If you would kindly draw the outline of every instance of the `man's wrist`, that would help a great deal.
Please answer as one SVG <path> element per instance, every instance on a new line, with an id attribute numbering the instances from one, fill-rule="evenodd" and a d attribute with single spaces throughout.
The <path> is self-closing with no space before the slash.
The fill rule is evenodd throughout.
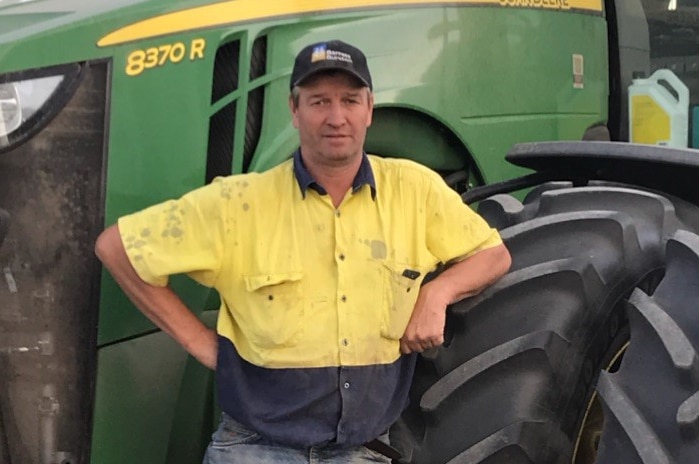
<path id="1" fill-rule="evenodd" d="M 440 279 L 438 277 L 423 286 L 423 291 L 427 292 L 426 296 L 429 301 L 440 303 L 444 310 L 449 305 L 456 296 L 451 293 L 453 293 L 448 283 L 447 279 Z"/>

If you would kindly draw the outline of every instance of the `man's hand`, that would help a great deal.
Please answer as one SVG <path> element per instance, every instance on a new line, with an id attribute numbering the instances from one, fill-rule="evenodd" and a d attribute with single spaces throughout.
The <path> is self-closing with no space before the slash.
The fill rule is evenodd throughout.
<path id="1" fill-rule="evenodd" d="M 447 306 L 464 298 L 476 295 L 507 272 L 511 264 L 510 254 L 504 245 L 498 245 L 481 251 L 451 266 L 434 279 L 421 287 L 414 309 L 403 336 L 400 341 L 400 349 L 403 354 L 408 354 L 412 352 L 422 352 L 428 349 L 440 346 L 444 343 L 444 332 Z"/>
<path id="2" fill-rule="evenodd" d="M 432 281 L 421 287 L 416 303 L 404 334 L 400 341 L 400 349 L 403 354 L 408 354 L 412 352 L 421 352 L 442 345 L 444 341 L 444 331 L 446 315 L 446 309 L 449 302 L 448 296 L 441 292 L 438 283 L 434 285 L 436 281 Z"/>

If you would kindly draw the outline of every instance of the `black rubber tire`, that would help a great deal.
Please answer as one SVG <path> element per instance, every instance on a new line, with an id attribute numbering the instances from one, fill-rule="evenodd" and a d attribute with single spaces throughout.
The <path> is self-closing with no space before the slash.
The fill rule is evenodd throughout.
<path id="1" fill-rule="evenodd" d="M 500 231 L 512 255 L 513 264 L 509 274 L 479 296 L 453 305 L 448 313 L 445 347 L 418 360 L 409 408 L 391 431 L 391 442 L 404 454 L 401 462 L 439 464 L 475 463 L 570 463 L 581 423 L 599 374 L 628 339 L 624 301 L 639 284 L 647 293 L 653 290 L 664 273 L 666 243 L 677 231 L 686 228 L 676 216 L 673 203 L 659 194 L 615 186 L 572 187 L 570 183 L 551 183 L 533 190 L 523 203 L 508 195 L 498 195 L 480 203 L 479 212 Z"/>
<path id="2" fill-rule="evenodd" d="M 680 230 L 667 246 L 667 268 L 665 277 L 651 297 L 638 288 L 634 291 L 628 303 L 631 339 L 620 368 L 616 373 L 601 372 L 597 387 L 605 412 L 605 425 L 601 440 L 597 463 L 602 464 L 624 464 L 663 463 L 693 464 L 699 461 L 699 348 L 699 236 Z"/>

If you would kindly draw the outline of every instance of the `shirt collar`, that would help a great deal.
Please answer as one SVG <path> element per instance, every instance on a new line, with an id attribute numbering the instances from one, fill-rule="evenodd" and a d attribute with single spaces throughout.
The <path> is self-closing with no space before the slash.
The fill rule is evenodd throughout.
<path id="1" fill-rule="evenodd" d="M 306 191 L 310 188 L 325 196 L 328 192 L 315 180 L 305 166 L 302 158 L 300 148 L 293 153 L 293 166 L 294 174 L 301 190 L 302 196 L 305 199 Z M 356 193 L 363 185 L 368 185 L 371 189 L 372 200 L 376 198 L 376 188 L 374 175 L 367 154 L 363 151 L 361 164 L 352 184 L 352 194 Z"/>

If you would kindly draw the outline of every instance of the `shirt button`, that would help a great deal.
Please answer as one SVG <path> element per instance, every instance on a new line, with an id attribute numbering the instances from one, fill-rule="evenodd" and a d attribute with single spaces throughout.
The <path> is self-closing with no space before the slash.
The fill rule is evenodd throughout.
<path id="1" fill-rule="evenodd" d="M 337 209 L 335 214 L 337 218 L 338 216 L 338 219 L 341 215 L 341 212 L 338 210 Z"/>
<path id="2" fill-rule="evenodd" d="M 343 302 L 346 302 L 347 300 L 347 298 L 344 294 L 341 298 L 342 303 Z"/>
<path id="3" fill-rule="evenodd" d="M 344 254 L 340 254 L 339 257 L 340 260 L 343 261 L 345 260 L 345 256 Z"/>
<path id="4" fill-rule="evenodd" d="M 342 345 L 344 346 L 348 346 L 349 345 L 349 341 L 347 339 L 343 339 L 342 341 Z"/>
<path id="5" fill-rule="evenodd" d="M 349 382 L 345 382 L 344 384 L 344 388 L 347 389 L 351 388 L 350 387 L 350 383 Z"/>

